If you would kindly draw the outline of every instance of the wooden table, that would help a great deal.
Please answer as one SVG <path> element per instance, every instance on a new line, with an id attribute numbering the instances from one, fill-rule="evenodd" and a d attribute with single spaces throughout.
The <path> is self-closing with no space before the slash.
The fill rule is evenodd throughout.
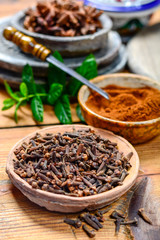
<path id="1" fill-rule="evenodd" d="M 8 153 L 13 145 L 20 139 L 26 135 L 43 127 L 32 127 L 23 127 L 4 129 L 0 129 L 0 240 L 34 240 L 41 239 L 39 240 L 53 239 L 57 240 L 59 239 L 80 240 L 89 239 L 81 229 L 75 229 L 66 224 L 62 223 L 67 214 L 61 214 L 47 211 L 46 209 L 42 208 L 31 202 L 17 189 L 13 186 L 5 172 L 6 161 Z M 140 158 L 141 164 L 139 177 L 143 175 L 151 177 L 153 189 L 151 193 L 154 201 L 158 201 L 159 205 L 155 211 L 160 211 L 160 184 L 159 186 L 160 178 L 160 136 L 147 143 L 135 146 Z M 103 229 L 102 229 L 96 233 L 96 240 L 123 239 L 131 239 L 131 235 L 125 226 L 122 226 L 118 238 L 114 235 L 115 229 L 113 221 L 108 216 L 114 209 L 118 209 L 125 213 L 128 205 L 129 195 L 126 194 L 115 203 L 112 206 L 112 208 L 109 213 L 105 214 L 105 220 Z M 69 214 L 68 217 L 74 217 L 78 214 L 73 215 Z"/>
<path id="2" fill-rule="evenodd" d="M 36 126 L 36 123 L 31 118 L 30 108 L 26 107 L 23 113 L 20 113 L 19 123 L 17 126 L 12 118 L 12 110 L 4 113 L 0 112 L 0 240 L 40 240 L 53 239 L 58 240 L 67 239 L 84 240 L 88 238 L 84 232 L 80 229 L 75 229 L 63 223 L 63 221 L 66 215 L 47 211 L 46 209 L 42 208 L 31 202 L 18 190 L 13 186 L 5 172 L 5 169 L 7 156 L 12 146 L 20 139 L 30 133 L 43 127 L 42 125 Z M 149 176 L 152 182 L 151 195 L 154 203 L 157 202 L 158 204 L 156 208 L 157 214 L 160 210 L 160 135 L 147 143 L 135 146 L 140 158 L 141 164 L 139 179 L 143 176 Z M 116 203 L 112 204 L 112 209 L 105 216 L 104 228 L 97 232 L 95 238 L 96 240 L 133 239 L 130 232 L 127 227 L 122 226 L 119 234 L 115 237 L 115 226 L 112 220 L 108 216 L 114 209 L 118 209 L 124 213 L 126 213 L 130 197 L 130 192 L 119 199 Z M 33 5 L 35 1 L 31 0 L 22 0 L 16 1 L 12 0 L 2 0 L 0 7 L 0 17 L 15 13 L 16 11 L 28 6 Z M 51 107 L 47 107 L 45 110 L 44 125 L 56 124 L 59 122 L 54 115 Z M 0 85 L 0 108 L 1 108 L 3 99 L 7 98 L 7 95 L 2 87 Z M 73 121 L 77 122 L 79 121 L 75 113 L 75 106 L 73 103 L 72 108 Z M 156 23 L 159 14 L 151 20 Z M 73 217 L 78 216 L 69 214 L 68 217 Z M 9 3 L 12 3 L 9 8 Z"/>

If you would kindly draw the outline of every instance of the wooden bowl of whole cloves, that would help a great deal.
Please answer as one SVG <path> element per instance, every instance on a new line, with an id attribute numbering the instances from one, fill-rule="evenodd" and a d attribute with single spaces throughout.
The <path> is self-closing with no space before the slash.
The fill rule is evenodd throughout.
<path id="1" fill-rule="evenodd" d="M 138 174 L 139 166 L 139 158 L 136 151 L 130 143 L 122 137 L 115 135 L 111 132 L 105 130 L 83 125 L 68 125 L 62 126 L 58 125 L 36 131 L 20 140 L 11 150 L 8 156 L 6 171 L 13 184 L 29 199 L 33 202 L 52 211 L 70 213 L 81 211 L 85 209 L 92 210 L 102 207 L 116 200 L 129 190 L 135 182 Z M 104 191 L 104 186 L 100 185 L 103 181 L 105 177 L 105 186 L 113 186 Z M 125 174 L 122 170 L 122 165 L 126 167 Z M 75 193 L 86 193 L 80 197 Z M 41 147 L 45 155 L 41 156 Z M 64 192 L 64 189 L 69 189 L 70 192 Z M 89 169 L 83 169 L 85 164 Z M 51 151 L 56 147 L 57 151 Z M 106 165 L 104 171 L 104 161 Z M 102 190 L 98 192 L 98 187 Z M 119 177 L 120 181 L 115 180 Z M 95 141 L 99 142 L 95 145 Z M 101 144 L 103 140 L 105 144 Z M 96 184 L 99 180 L 99 185 Z M 117 185 L 112 185 L 117 182 Z M 76 161 L 74 158 L 76 155 Z M 82 138 L 80 142 L 80 137 Z"/>

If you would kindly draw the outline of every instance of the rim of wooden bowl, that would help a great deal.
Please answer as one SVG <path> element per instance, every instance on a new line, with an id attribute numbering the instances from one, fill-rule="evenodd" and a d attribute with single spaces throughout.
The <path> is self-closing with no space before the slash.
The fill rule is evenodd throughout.
<path id="1" fill-rule="evenodd" d="M 89 108 L 87 107 L 86 103 L 83 98 L 84 95 L 86 91 L 89 92 L 89 90 L 87 86 L 83 85 L 80 89 L 78 93 L 78 101 L 80 105 L 81 106 L 88 112 L 94 116 L 95 116 L 100 119 L 105 120 L 108 122 L 116 123 L 120 123 L 122 127 L 123 126 L 127 126 L 129 128 L 134 126 L 134 127 L 138 126 L 137 127 L 145 125 L 149 125 L 160 121 L 160 117 L 154 119 L 143 121 L 138 121 L 134 122 L 130 121 L 123 121 L 107 118 L 100 115 L 94 112 Z M 146 86 L 150 86 L 159 90 L 160 92 L 160 83 L 157 82 L 147 77 L 135 74 L 125 73 L 117 73 L 113 74 L 110 74 L 99 76 L 90 81 L 95 84 L 101 82 L 102 82 L 108 79 L 113 78 L 113 79 L 118 77 L 131 78 L 134 80 L 135 78 L 139 78 L 139 81 L 143 80 L 143 85 L 145 81 L 146 82 Z M 151 86 L 153 84 L 158 85 L 159 87 L 159 89 L 155 87 Z"/>
<path id="2" fill-rule="evenodd" d="M 79 125 L 54 125 L 54 126 L 41 129 L 34 132 L 28 135 L 17 142 L 13 147 L 10 152 L 8 156 L 6 170 L 9 176 L 14 183 L 16 182 L 20 187 L 21 185 L 23 190 L 25 186 L 25 191 L 29 192 L 30 194 L 34 194 L 43 199 L 47 198 L 47 196 L 50 200 L 50 201 L 54 200 L 55 197 L 59 202 L 59 203 L 64 204 L 60 202 L 64 201 L 70 200 L 71 202 L 70 204 L 74 203 L 73 204 L 85 202 L 88 204 L 88 208 L 89 206 L 89 202 L 90 200 L 93 205 L 93 201 L 97 202 L 102 200 L 102 199 L 111 197 L 113 195 L 112 199 L 110 200 L 115 200 L 121 196 L 131 188 L 135 182 L 138 175 L 139 167 L 139 158 L 137 153 L 133 146 L 125 139 L 122 137 L 118 136 L 111 132 L 103 129 L 97 128 L 91 127 L 93 126 Z M 62 127 L 63 129 L 62 133 L 67 130 L 69 131 L 74 128 L 73 127 L 78 130 L 79 129 L 90 128 L 96 131 L 95 132 L 95 133 L 101 135 L 105 134 L 109 140 L 109 136 L 112 136 L 117 143 L 124 145 L 125 149 L 126 152 L 127 149 L 127 153 L 132 151 L 133 152 L 133 156 L 130 161 L 132 166 L 128 172 L 129 172 L 129 174 L 125 179 L 122 186 L 118 186 L 108 191 L 98 194 L 90 196 L 80 197 L 67 196 L 62 194 L 58 194 L 37 189 L 33 189 L 30 184 L 29 184 L 18 175 L 14 172 L 13 159 L 15 158 L 14 151 L 17 147 L 21 145 L 22 143 L 23 142 L 28 140 L 37 133 L 37 132 L 42 134 L 53 130 L 53 135 L 57 132 L 61 132 Z"/>

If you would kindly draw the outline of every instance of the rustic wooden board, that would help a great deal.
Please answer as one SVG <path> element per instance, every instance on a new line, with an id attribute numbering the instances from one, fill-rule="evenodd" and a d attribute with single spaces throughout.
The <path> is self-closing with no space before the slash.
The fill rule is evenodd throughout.
<path id="1" fill-rule="evenodd" d="M 13 118 L 14 114 L 14 107 L 10 109 L 5 111 L 1 111 L 1 109 L 3 105 L 3 100 L 9 97 L 1 85 L 0 86 L 0 128 L 7 127 L 24 126 L 37 125 L 44 124 L 42 125 L 51 124 L 59 124 L 59 121 L 55 115 L 52 106 L 46 105 L 44 107 L 44 121 L 41 123 L 36 122 L 32 117 L 32 113 L 29 105 L 25 106 L 22 107 L 18 112 L 18 123 L 17 125 Z M 77 116 L 76 111 L 76 107 L 77 103 L 72 103 L 71 106 L 72 118 L 73 122 L 80 122 L 79 118 Z"/>
<path id="2" fill-rule="evenodd" d="M 67 239 L 71 240 L 73 239 L 82 240 L 89 239 L 81 229 L 75 229 L 63 223 L 63 221 L 66 215 L 47 211 L 47 210 L 36 205 L 31 202 L 18 190 L 12 185 L 5 171 L 6 160 L 8 153 L 13 145 L 20 139 L 33 131 L 40 129 L 41 127 L 24 127 L 20 128 L 0 129 L 0 163 L 1 161 L 0 170 L 0 239 L 5 240 L 35 240 L 39 239 L 43 240 L 50 239 L 62 240 Z M 145 144 L 142 144 L 136 147 L 136 149 L 140 155 L 141 165 L 141 169 L 144 170 L 143 175 L 149 175 L 152 181 L 153 188 L 151 191 L 154 201 L 157 201 L 160 205 L 160 188 L 159 184 L 160 178 L 160 174 L 157 169 L 160 169 L 160 136 Z M 115 227 L 113 221 L 108 216 L 115 208 L 125 214 L 131 196 L 131 192 L 129 192 L 116 202 L 117 203 L 112 204 L 112 208 L 105 216 L 105 220 L 103 229 L 97 232 L 96 235 L 95 240 L 114 240 L 118 239 L 122 240 L 131 239 L 130 231 L 124 226 L 122 226 L 118 237 L 114 235 Z M 69 214 L 68 217 L 74 217 L 78 214 L 73 215 Z M 160 210 L 159 205 L 157 205 L 157 211 Z"/>
<path id="3" fill-rule="evenodd" d="M 132 39 L 129 43 L 127 48 L 128 50 L 128 64 L 131 71 L 135 73 L 148 76 L 157 81 L 160 82 L 160 70 L 159 66 L 160 62 L 160 43 L 159 45 L 160 39 L 160 23 L 157 24 L 152 26 L 150 26 L 144 29 Z"/>
<path id="4" fill-rule="evenodd" d="M 3 17 L 8 15 L 8 16 L 13 14 L 27 7 L 33 6 L 38 1 L 36 0 L 15 0 L 17 1 L 13 0 L 1 0 L 0 3 L 1 7 L 0 8 L 0 17 Z"/>

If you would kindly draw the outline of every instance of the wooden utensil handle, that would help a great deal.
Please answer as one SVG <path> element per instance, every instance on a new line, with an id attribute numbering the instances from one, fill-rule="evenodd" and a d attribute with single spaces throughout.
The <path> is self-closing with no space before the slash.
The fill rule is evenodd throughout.
<path id="1" fill-rule="evenodd" d="M 6 27 L 3 32 L 3 36 L 8 40 L 11 41 L 21 48 L 23 52 L 29 53 L 44 61 L 45 61 L 46 57 L 52 52 L 44 46 L 40 44 L 37 43 L 34 39 L 34 38 L 28 36 L 18 31 L 14 27 L 8 26 L 10 27 Z"/>

